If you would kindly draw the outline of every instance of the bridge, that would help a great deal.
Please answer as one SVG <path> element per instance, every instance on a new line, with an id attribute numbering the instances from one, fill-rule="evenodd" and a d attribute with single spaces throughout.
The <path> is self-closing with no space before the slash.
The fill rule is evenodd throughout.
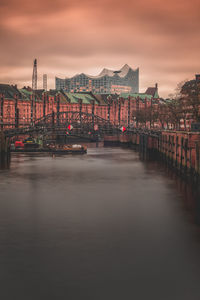
<path id="1" fill-rule="evenodd" d="M 119 126 L 113 125 L 110 121 L 98 116 L 91 113 L 76 111 L 64 111 L 62 112 L 52 113 L 34 121 L 33 123 L 26 126 L 17 126 L 15 124 L 14 128 L 5 128 L 3 131 L 6 138 L 12 138 L 16 136 L 25 135 L 40 135 L 47 136 L 45 135 L 67 136 L 65 135 L 72 136 L 83 138 L 90 140 L 96 140 L 103 137 L 106 134 L 112 135 L 120 132 Z"/>
<path id="2" fill-rule="evenodd" d="M 44 116 L 25 126 L 20 125 L 16 122 L 8 128 L 2 128 L 0 139 L 0 157 L 2 157 L 9 152 L 10 146 L 10 140 L 16 137 L 23 136 L 41 136 L 45 139 L 60 141 L 70 143 L 75 140 L 82 140 L 92 142 L 96 142 L 104 140 L 106 142 L 117 142 L 132 143 L 135 138 L 134 144 L 138 145 L 141 153 L 146 153 L 149 143 L 149 136 L 154 144 L 158 144 L 159 140 L 160 132 L 151 130 L 147 130 L 139 128 L 127 128 L 124 135 L 121 130 L 121 125 L 115 125 L 110 122 L 109 118 L 107 120 L 95 114 L 81 111 L 59 111 Z"/>
<path id="3" fill-rule="evenodd" d="M 0 165 L 7 160 L 9 154 L 10 144 L 10 140 L 21 135 L 22 136 L 41 136 L 45 137 L 51 136 L 61 141 L 64 136 L 70 144 L 70 138 L 79 138 L 85 141 L 93 141 L 97 142 L 103 140 L 106 142 L 113 142 L 129 144 L 137 147 L 142 157 L 155 157 L 162 156 L 167 162 L 171 164 L 181 172 L 187 172 L 192 170 L 193 174 L 200 174 L 200 134 L 168 131 L 163 131 L 150 129 L 136 128 L 127 128 L 124 134 L 121 130 L 121 125 L 115 125 L 111 123 L 109 119 L 107 120 L 92 113 L 77 111 L 64 111 L 62 112 L 52 113 L 34 121 L 33 123 L 25 126 L 18 126 L 17 122 L 8 128 L 4 128 L 1 125 L 0 138 Z"/>

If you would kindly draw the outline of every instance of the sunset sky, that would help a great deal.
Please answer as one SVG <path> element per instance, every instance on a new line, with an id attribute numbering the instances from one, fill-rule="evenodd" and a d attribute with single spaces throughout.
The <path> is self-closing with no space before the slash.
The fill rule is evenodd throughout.
<path id="1" fill-rule="evenodd" d="M 200 0 L 194 0 L 143 0 L 133 1 L 103 0 L 99 1 L 91 0 L 7 0 L 0 0 L 0 83 L 17 83 L 19 87 L 26 85 L 31 85 L 33 59 L 38 58 L 38 87 L 42 87 L 42 73 L 48 73 L 48 88 L 55 88 L 55 76 L 69 77 L 82 72 L 96 76 L 104 68 L 119 69 L 126 63 L 133 68 L 140 67 L 140 91 L 143 92 L 148 86 L 152 86 L 158 81 L 160 95 L 165 97 L 172 93 L 178 82 L 187 79 L 192 79 L 196 73 L 200 73 Z"/>

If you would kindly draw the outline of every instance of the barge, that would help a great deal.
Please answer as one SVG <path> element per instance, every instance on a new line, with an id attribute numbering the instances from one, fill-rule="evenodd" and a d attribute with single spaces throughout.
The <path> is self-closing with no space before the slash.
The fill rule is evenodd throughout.
<path id="1" fill-rule="evenodd" d="M 24 153 L 43 153 L 45 152 L 55 154 L 83 154 L 87 153 L 87 147 L 82 145 L 75 144 L 69 145 L 63 145 L 53 144 L 47 145 L 43 147 L 40 147 L 40 145 L 35 143 L 24 144 L 21 142 L 15 142 L 15 146 L 10 149 L 11 152 Z"/>

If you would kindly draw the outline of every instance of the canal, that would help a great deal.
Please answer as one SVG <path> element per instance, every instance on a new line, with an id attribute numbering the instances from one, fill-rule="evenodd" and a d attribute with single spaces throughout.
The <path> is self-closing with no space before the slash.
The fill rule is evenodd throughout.
<path id="1" fill-rule="evenodd" d="M 18 299 L 22 300 L 61 299 L 77 300 L 81 299 L 94 300 L 129 299 L 144 300 L 148 299 L 163 300 L 200 300 L 200 229 L 199 224 L 200 206 L 198 197 L 193 194 L 194 189 L 184 183 L 158 163 L 140 161 L 138 153 L 127 148 L 90 148 L 87 155 L 65 156 L 53 157 L 46 155 L 13 154 L 9 168 L 1 168 L 0 173 L 0 292 L 2 300 Z"/>

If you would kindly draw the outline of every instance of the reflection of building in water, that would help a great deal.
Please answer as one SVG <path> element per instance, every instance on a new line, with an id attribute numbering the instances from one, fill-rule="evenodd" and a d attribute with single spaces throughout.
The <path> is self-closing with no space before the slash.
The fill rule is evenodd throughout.
<path id="1" fill-rule="evenodd" d="M 138 68 L 134 70 L 126 64 L 118 71 L 109 70 L 104 68 L 100 74 L 96 76 L 92 76 L 84 74 L 85 73 L 78 74 L 70 78 L 63 79 L 56 77 L 55 80 L 56 90 L 60 90 L 62 89 L 72 93 L 77 92 L 91 92 L 99 94 L 116 93 L 116 94 L 133 92 L 132 93 L 139 93 L 139 70 Z"/>
<path id="2" fill-rule="evenodd" d="M 10 167 L 10 154 L 8 153 L 6 153 L 2 155 L 2 152 L 0 155 L 0 169 L 9 169 Z"/>
<path id="3" fill-rule="evenodd" d="M 170 179 L 169 184 L 174 186 L 174 191 L 178 191 L 178 202 L 175 204 L 182 208 L 182 209 L 184 213 L 185 211 L 188 222 L 192 223 L 198 226 L 200 226 L 200 186 L 198 181 L 194 182 L 194 178 L 190 178 L 190 180 L 184 178 L 178 175 L 177 174 L 175 170 L 170 166 L 167 165 L 162 162 L 156 161 L 151 161 L 146 160 L 144 165 L 147 171 L 152 173 L 153 170 L 155 172 L 163 170 L 162 171 L 163 176 L 167 177 Z"/>

